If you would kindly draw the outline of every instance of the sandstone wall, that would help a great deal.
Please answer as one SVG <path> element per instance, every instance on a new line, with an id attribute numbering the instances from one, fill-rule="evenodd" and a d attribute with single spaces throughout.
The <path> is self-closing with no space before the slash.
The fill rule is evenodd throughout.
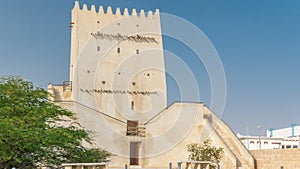
<path id="1" fill-rule="evenodd" d="M 256 165 L 257 169 L 280 169 L 282 165 L 283 169 L 295 169 L 300 168 L 300 149 L 273 149 L 271 150 L 254 150 L 250 151 L 256 160 Z"/>

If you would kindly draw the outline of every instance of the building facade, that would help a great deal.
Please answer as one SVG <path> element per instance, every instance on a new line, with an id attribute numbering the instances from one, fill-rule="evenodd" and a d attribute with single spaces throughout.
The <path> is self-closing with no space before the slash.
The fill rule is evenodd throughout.
<path id="1" fill-rule="evenodd" d="M 296 137 L 300 137 L 300 126 L 296 126 L 295 124 L 291 124 L 290 127 L 288 127 L 277 129 L 269 128 L 271 129 L 267 130 L 267 137 L 277 137 L 281 138 Z"/>
<path id="2" fill-rule="evenodd" d="M 284 128 L 278 129 L 271 129 L 267 130 L 266 136 L 242 136 L 244 135 L 237 134 L 237 136 L 245 146 L 247 149 L 251 150 L 272 149 L 284 149 L 299 148 L 300 146 L 300 126 L 296 126 L 292 124 L 291 127 Z"/>
<path id="3" fill-rule="evenodd" d="M 72 11 L 71 36 L 70 79 L 61 85 L 48 84 L 48 91 L 54 96 L 50 99 L 58 105 L 74 112 L 77 118 L 68 125 L 74 124 L 91 132 L 95 147 L 101 147 L 113 153 L 112 161 L 108 164 L 108 168 L 123 168 L 126 164 L 130 167 L 149 168 L 168 168 L 169 162 L 188 161 L 187 144 L 201 142 L 207 139 L 212 140 L 213 146 L 222 147 L 224 152 L 220 165 L 223 168 L 235 168 L 254 169 L 254 159 L 228 126 L 220 119 L 203 103 L 176 102 L 167 107 L 167 93 L 161 27 L 159 10 L 146 12 L 142 9 L 139 13 L 134 9 L 130 12 L 126 8 L 122 11 L 118 8 L 114 11 L 110 6 L 104 11 L 103 6 L 98 9 L 93 5 L 89 8 L 84 4 L 82 9 L 77 1 Z"/>

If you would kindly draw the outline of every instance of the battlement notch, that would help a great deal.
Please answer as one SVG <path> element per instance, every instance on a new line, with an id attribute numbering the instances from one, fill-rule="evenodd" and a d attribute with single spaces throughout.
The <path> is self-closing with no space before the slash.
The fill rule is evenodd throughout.
<path id="1" fill-rule="evenodd" d="M 115 11 L 111 6 L 108 6 L 105 11 L 103 6 L 99 6 L 98 10 L 94 4 L 93 3 L 90 7 L 90 8 L 86 5 L 88 4 L 83 4 L 82 8 L 81 9 L 80 5 L 78 1 L 75 1 L 75 6 L 74 4 L 73 10 L 77 10 L 81 11 L 92 12 L 96 14 L 116 15 L 119 16 L 131 16 L 144 17 L 148 17 L 155 16 L 159 15 L 159 9 L 156 9 L 154 14 L 151 10 L 148 10 L 148 12 L 145 12 L 144 9 L 142 9 L 138 12 L 134 7 L 131 11 L 131 13 L 128 12 L 128 8 L 124 8 L 123 12 L 118 6 Z"/>

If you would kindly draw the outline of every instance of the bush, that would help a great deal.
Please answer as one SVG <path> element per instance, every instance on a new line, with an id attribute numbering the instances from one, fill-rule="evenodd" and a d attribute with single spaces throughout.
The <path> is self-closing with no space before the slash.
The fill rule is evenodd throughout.
<path id="1" fill-rule="evenodd" d="M 222 157 L 223 152 L 223 148 L 217 148 L 213 146 L 211 146 L 211 140 L 207 140 L 202 143 L 192 143 L 188 145 L 187 146 L 188 152 L 190 153 L 189 155 L 189 159 L 193 161 L 208 161 L 214 164 L 218 164 L 220 161 Z M 216 165 L 212 165 L 209 167 L 213 169 L 216 168 Z"/>

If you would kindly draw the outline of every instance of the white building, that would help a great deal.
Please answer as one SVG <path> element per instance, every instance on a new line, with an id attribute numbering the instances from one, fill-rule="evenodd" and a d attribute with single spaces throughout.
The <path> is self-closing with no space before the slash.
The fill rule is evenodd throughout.
<path id="1" fill-rule="evenodd" d="M 288 137 L 299 137 L 300 135 L 300 126 L 296 126 L 295 124 L 291 124 L 291 126 L 289 127 L 278 129 L 272 129 L 272 128 L 268 130 L 267 131 L 267 137 L 277 137 L 281 138 Z"/>
<path id="2" fill-rule="evenodd" d="M 286 149 L 293 148 L 299 148 L 300 146 L 300 126 L 296 126 L 292 123 L 291 127 L 278 129 L 273 129 L 267 130 L 267 136 L 245 136 L 238 134 L 237 135 L 240 140 L 245 146 L 246 148 L 250 150 L 269 149 L 283 149 L 288 148 Z"/>
<path id="3" fill-rule="evenodd" d="M 240 140 L 245 146 L 246 148 L 250 150 L 267 149 L 279 149 L 281 148 L 281 144 L 283 139 L 281 138 L 273 138 L 257 136 L 244 136 L 239 134 L 237 135 Z"/>

